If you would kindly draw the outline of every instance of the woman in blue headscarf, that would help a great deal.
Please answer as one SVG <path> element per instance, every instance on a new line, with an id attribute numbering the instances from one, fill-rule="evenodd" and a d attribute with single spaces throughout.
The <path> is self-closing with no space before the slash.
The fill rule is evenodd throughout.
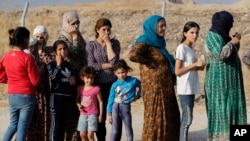
<path id="1" fill-rule="evenodd" d="M 166 28 L 166 23 L 164 18 L 157 15 L 153 15 L 146 20 L 143 25 L 143 34 L 136 40 L 135 47 L 130 51 L 129 55 L 129 59 L 132 61 L 140 64 L 140 69 L 141 85 L 143 97 L 144 107 L 144 120 L 142 137 L 142 141 L 178 141 L 179 139 L 180 115 L 174 89 L 174 82 L 173 78 L 174 70 L 174 60 L 173 56 L 169 54 L 165 47 L 166 45 L 164 37 Z"/>
<path id="2" fill-rule="evenodd" d="M 207 35 L 205 41 L 205 56 L 206 66 L 205 87 L 206 103 L 208 122 L 208 140 L 219 141 L 229 140 L 230 125 L 240 125 L 247 124 L 246 111 L 246 105 L 245 96 L 242 73 L 241 64 L 238 54 L 240 40 L 241 38 L 241 34 L 236 32 L 231 38 L 230 35 L 230 30 L 233 26 L 233 17 L 230 12 L 225 11 L 221 11 L 215 13 L 212 18 L 212 26 Z"/>

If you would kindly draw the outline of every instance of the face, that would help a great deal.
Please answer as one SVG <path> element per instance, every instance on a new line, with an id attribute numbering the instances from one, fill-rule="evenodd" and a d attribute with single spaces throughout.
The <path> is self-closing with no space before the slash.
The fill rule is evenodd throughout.
<path id="1" fill-rule="evenodd" d="M 77 29 L 79 29 L 80 23 L 80 22 L 81 21 L 77 20 L 75 22 L 71 24 L 71 25 Z"/>
<path id="2" fill-rule="evenodd" d="M 119 79 L 123 81 L 126 79 L 128 71 L 122 68 L 120 68 L 116 70 L 115 73 L 115 74 L 118 78 Z"/>
<path id="3" fill-rule="evenodd" d="M 66 58 L 67 56 L 67 52 L 68 54 L 67 49 L 67 47 L 63 44 L 58 44 L 56 51 L 56 55 L 60 55 L 62 58 Z"/>
<path id="4" fill-rule="evenodd" d="M 91 74 L 87 76 L 81 76 L 81 78 L 85 85 L 89 86 L 93 85 L 94 79 L 94 75 Z"/>
<path id="5" fill-rule="evenodd" d="M 197 38 L 198 40 L 199 33 L 199 29 L 197 27 L 193 27 L 186 32 L 184 32 L 184 36 L 186 37 L 186 41 L 192 43 L 196 42 Z"/>
<path id="6" fill-rule="evenodd" d="M 34 38 L 38 41 L 38 45 L 43 46 L 45 45 L 45 40 L 44 36 L 40 34 L 36 34 L 35 36 L 34 34 Z"/>
<path id="7" fill-rule="evenodd" d="M 164 19 L 161 19 L 157 24 L 157 30 L 156 28 L 157 32 L 157 35 L 160 37 L 164 37 L 165 35 L 166 27 L 166 23 Z"/>
<path id="8" fill-rule="evenodd" d="M 103 26 L 99 29 L 97 29 L 97 31 L 99 35 L 99 37 L 104 37 L 102 36 L 108 35 L 108 37 L 111 33 L 111 27 L 109 26 Z"/>

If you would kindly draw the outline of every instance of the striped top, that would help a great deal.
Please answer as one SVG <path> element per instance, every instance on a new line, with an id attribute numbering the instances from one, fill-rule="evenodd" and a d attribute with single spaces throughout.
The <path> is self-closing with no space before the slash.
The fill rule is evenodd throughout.
<path id="1" fill-rule="evenodd" d="M 86 45 L 86 49 L 87 61 L 88 66 L 90 66 L 94 67 L 97 72 L 98 72 L 96 78 L 95 76 L 95 81 L 97 84 L 102 83 L 106 83 L 115 81 L 117 79 L 112 69 L 103 70 L 102 68 L 102 64 L 106 63 L 110 63 L 113 64 L 120 59 L 120 43 L 119 41 L 115 39 L 111 39 L 112 46 L 116 56 L 110 60 L 108 60 L 106 47 L 102 47 L 95 39 L 95 41 L 91 41 Z"/>

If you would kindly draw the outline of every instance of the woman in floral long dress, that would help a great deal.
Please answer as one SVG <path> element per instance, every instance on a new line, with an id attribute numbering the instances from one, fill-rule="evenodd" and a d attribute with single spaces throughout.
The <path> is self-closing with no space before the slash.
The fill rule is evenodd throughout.
<path id="1" fill-rule="evenodd" d="M 175 93 L 174 88 L 174 82 L 172 78 L 172 75 L 174 71 L 174 66 L 173 57 L 169 54 L 165 48 L 166 45 L 164 37 L 166 28 L 166 23 L 164 18 L 157 15 L 153 15 L 146 20 L 143 26 L 144 34 L 139 37 L 136 41 L 135 47 L 130 51 L 129 55 L 129 59 L 132 61 L 140 64 L 140 72 L 142 93 L 144 105 L 144 121 L 143 126 L 142 141 L 178 141 L 179 139 L 180 115 Z"/>

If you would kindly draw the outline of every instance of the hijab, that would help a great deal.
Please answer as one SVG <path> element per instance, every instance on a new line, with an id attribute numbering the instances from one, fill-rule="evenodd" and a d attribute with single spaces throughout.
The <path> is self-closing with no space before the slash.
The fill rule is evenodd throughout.
<path id="1" fill-rule="evenodd" d="M 62 28 L 60 33 L 66 37 L 70 42 L 73 42 L 73 40 L 71 36 L 68 31 L 70 27 L 70 25 L 71 27 L 73 23 L 77 21 L 80 21 L 78 15 L 75 11 L 72 11 L 64 13 L 63 17 L 63 21 Z M 82 38 L 81 34 L 79 33 L 81 32 L 78 32 L 78 36 Z"/>
<path id="2" fill-rule="evenodd" d="M 146 20 L 143 25 L 143 34 L 137 38 L 135 44 L 137 44 L 140 42 L 142 42 L 146 44 L 154 47 L 158 49 L 165 58 L 166 59 L 168 60 L 170 68 L 172 74 L 174 74 L 174 69 L 175 61 L 174 57 L 170 54 L 168 52 L 166 49 L 166 42 L 164 37 L 159 37 L 157 34 L 157 23 L 162 19 L 164 19 L 164 17 L 157 15 L 153 15 L 146 19 Z"/>
<path id="3" fill-rule="evenodd" d="M 211 31 L 217 33 L 222 36 L 223 39 L 225 43 L 229 42 L 231 39 L 230 35 L 229 34 L 230 30 L 233 26 L 233 22 L 234 22 L 232 14 L 226 11 L 219 11 L 221 12 L 217 12 L 213 15 L 212 20 L 212 26 L 210 30 Z"/>

